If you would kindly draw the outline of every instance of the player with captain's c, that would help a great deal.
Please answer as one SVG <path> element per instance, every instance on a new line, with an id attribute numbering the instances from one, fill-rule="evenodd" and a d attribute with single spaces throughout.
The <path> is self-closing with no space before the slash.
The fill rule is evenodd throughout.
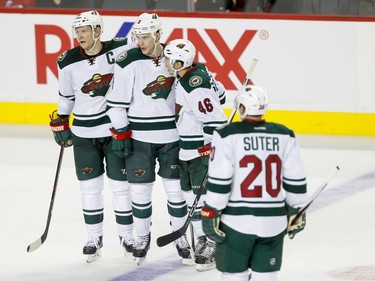
<path id="1" fill-rule="evenodd" d="M 132 209 L 130 195 L 130 187 L 127 181 L 126 167 L 124 158 L 118 157 L 112 150 L 111 123 L 106 113 L 106 96 L 113 78 L 113 69 L 117 56 L 125 50 L 135 47 L 135 43 L 127 38 L 116 38 L 106 41 L 101 41 L 104 25 L 102 17 L 96 10 L 81 13 L 74 19 L 72 28 L 79 45 L 62 53 L 57 59 L 59 83 L 59 93 L 58 108 L 50 116 L 50 125 L 56 142 L 60 145 L 73 146 L 76 174 L 79 182 L 82 199 L 82 211 L 88 237 L 83 249 L 83 254 L 87 256 L 87 263 L 99 258 L 103 242 L 104 199 L 103 201 L 104 173 L 106 173 L 113 200 L 113 206 L 120 243 L 126 254 L 133 251 L 134 246 Z M 70 117 L 73 113 L 74 119 L 70 125 Z"/>

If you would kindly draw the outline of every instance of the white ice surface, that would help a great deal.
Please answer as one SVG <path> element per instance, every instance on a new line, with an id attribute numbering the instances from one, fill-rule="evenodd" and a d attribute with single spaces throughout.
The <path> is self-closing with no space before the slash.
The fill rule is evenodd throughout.
<path id="1" fill-rule="evenodd" d="M 173 281 L 220 280 L 220 273 L 216 270 L 199 273 L 192 267 L 180 266 L 178 256 L 172 244 L 159 249 L 154 241 L 157 237 L 170 232 L 164 192 L 159 178 L 153 190 L 153 211 L 152 242 L 147 261 L 140 267 L 123 255 L 117 235 L 111 203 L 111 195 L 107 186 L 104 191 L 105 205 L 104 246 L 102 251 L 103 257 L 90 265 L 86 263 L 81 251 L 86 238 L 81 207 L 79 186 L 75 176 L 72 149 L 66 149 L 58 186 L 49 234 L 45 243 L 34 252 L 27 253 L 26 249 L 29 244 L 41 236 L 45 227 L 59 152 L 59 148 L 54 142 L 48 127 L 38 126 L 0 125 L 0 280 L 61 281 L 87 280 L 92 281 L 154 280 Z M 303 160 L 308 180 L 308 189 L 311 195 L 334 170 L 337 165 L 341 170 L 308 212 L 306 229 L 292 240 L 285 238 L 283 265 L 279 277 L 279 281 L 375 280 L 375 138 L 298 135 Z"/>

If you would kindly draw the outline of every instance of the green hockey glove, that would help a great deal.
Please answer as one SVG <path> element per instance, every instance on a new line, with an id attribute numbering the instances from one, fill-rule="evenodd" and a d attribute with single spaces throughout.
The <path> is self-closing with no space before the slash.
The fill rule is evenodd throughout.
<path id="1" fill-rule="evenodd" d="M 132 132 L 127 125 L 126 127 L 119 129 L 110 128 L 110 130 L 112 134 L 112 149 L 117 156 L 120 157 L 127 157 L 131 155 L 132 151 L 132 143 L 131 138 Z"/>
<path id="2" fill-rule="evenodd" d="M 63 142 L 65 147 L 70 147 L 73 143 L 72 139 L 72 135 L 69 124 L 69 115 L 59 115 L 57 114 L 57 110 L 55 110 L 49 116 L 51 121 L 50 122 L 50 126 L 54 136 L 55 142 L 60 146 Z"/>
<path id="3" fill-rule="evenodd" d="M 292 226 L 292 222 L 293 220 L 296 216 L 299 210 L 299 208 L 294 208 L 288 205 L 287 204 L 288 216 L 288 225 L 287 232 L 290 239 L 293 239 L 295 235 L 299 232 L 303 230 L 306 224 L 306 213 L 304 213 Z"/>
<path id="4" fill-rule="evenodd" d="M 209 206 L 205 203 L 205 204 L 202 208 L 201 213 L 203 230 L 206 235 L 215 242 L 220 243 L 224 242 L 226 238 L 226 234 L 222 231 L 219 228 L 221 212 Z"/>

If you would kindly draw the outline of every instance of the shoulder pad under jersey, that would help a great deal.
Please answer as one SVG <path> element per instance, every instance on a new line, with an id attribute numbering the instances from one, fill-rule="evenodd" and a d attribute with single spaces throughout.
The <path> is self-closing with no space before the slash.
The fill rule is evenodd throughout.
<path id="1" fill-rule="evenodd" d="M 193 66 L 193 69 L 185 74 L 180 81 L 181 85 L 187 93 L 189 93 L 198 88 L 205 88 L 210 89 L 211 87 L 210 79 L 206 72 L 204 71 L 200 68 L 196 66 Z"/>
<path id="2" fill-rule="evenodd" d="M 128 50 L 123 52 L 117 57 L 116 62 L 122 69 L 131 63 L 140 60 L 147 60 L 151 58 L 143 54 L 139 48 L 132 48 Z"/>

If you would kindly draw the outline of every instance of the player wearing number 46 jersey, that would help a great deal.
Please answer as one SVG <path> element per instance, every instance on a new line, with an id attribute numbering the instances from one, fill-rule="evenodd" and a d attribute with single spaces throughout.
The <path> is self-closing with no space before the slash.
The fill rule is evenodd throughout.
<path id="1" fill-rule="evenodd" d="M 103 199 L 104 175 L 105 171 L 109 179 L 109 186 L 113 196 L 113 207 L 115 214 L 120 242 L 126 251 L 132 251 L 134 242 L 133 233 L 133 222 L 129 187 L 124 158 L 119 158 L 111 149 L 112 141 L 110 129 L 112 124 L 106 113 L 106 95 L 113 77 L 113 67 L 119 54 L 124 51 L 135 46 L 134 42 L 124 38 L 119 38 L 107 41 L 101 41 L 100 38 L 103 31 L 103 19 L 97 11 L 90 11 L 79 14 L 75 19 L 72 26 L 75 35 L 80 45 L 66 51 L 58 57 L 59 95 L 58 110 L 52 113 L 50 125 L 57 143 L 69 146 L 73 145 L 76 173 L 79 182 L 82 195 L 82 201 L 83 215 L 88 235 L 87 242 L 83 249 L 83 254 L 87 255 L 87 261 L 91 262 L 100 256 L 100 250 L 103 244 L 103 225 L 104 203 Z M 73 113 L 74 117 L 73 126 L 69 128 L 69 117 Z"/>
<path id="2" fill-rule="evenodd" d="M 185 198 L 190 208 L 207 173 L 208 159 L 211 149 L 211 140 L 214 129 L 226 123 L 226 116 L 221 104 L 225 102 L 225 90 L 221 83 L 215 80 L 207 67 L 199 63 L 193 62 L 196 52 L 194 45 L 189 40 L 183 39 L 177 39 L 169 42 L 164 51 L 165 58 L 165 63 L 168 68 L 170 73 L 176 76 L 175 86 L 176 98 L 176 119 L 180 142 L 180 150 L 179 154 L 181 187 L 184 192 Z M 211 269 L 215 267 L 215 244 L 213 240 L 207 239 L 203 231 L 200 215 L 201 208 L 204 200 L 205 190 L 203 193 L 192 217 L 192 222 L 194 232 L 198 242 L 195 248 L 195 256 L 196 270 L 203 271 Z"/>
<path id="3" fill-rule="evenodd" d="M 251 281 L 276 281 L 282 262 L 283 240 L 286 233 L 292 238 L 305 227 L 305 217 L 301 217 L 293 226 L 291 222 L 299 209 L 306 203 L 306 179 L 299 151 L 297 140 L 293 131 L 280 124 L 265 121 L 262 117 L 266 112 L 268 104 L 268 98 L 264 88 L 253 86 L 246 86 L 238 95 L 235 100 L 235 104 L 242 122 L 232 123 L 214 132 L 208 175 L 207 193 L 205 205 L 202 209 L 203 228 L 206 234 L 217 242 L 216 257 L 216 265 L 218 270 L 222 272 L 222 280 L 248 280 L 248 269 L 252 270 Z"/>

